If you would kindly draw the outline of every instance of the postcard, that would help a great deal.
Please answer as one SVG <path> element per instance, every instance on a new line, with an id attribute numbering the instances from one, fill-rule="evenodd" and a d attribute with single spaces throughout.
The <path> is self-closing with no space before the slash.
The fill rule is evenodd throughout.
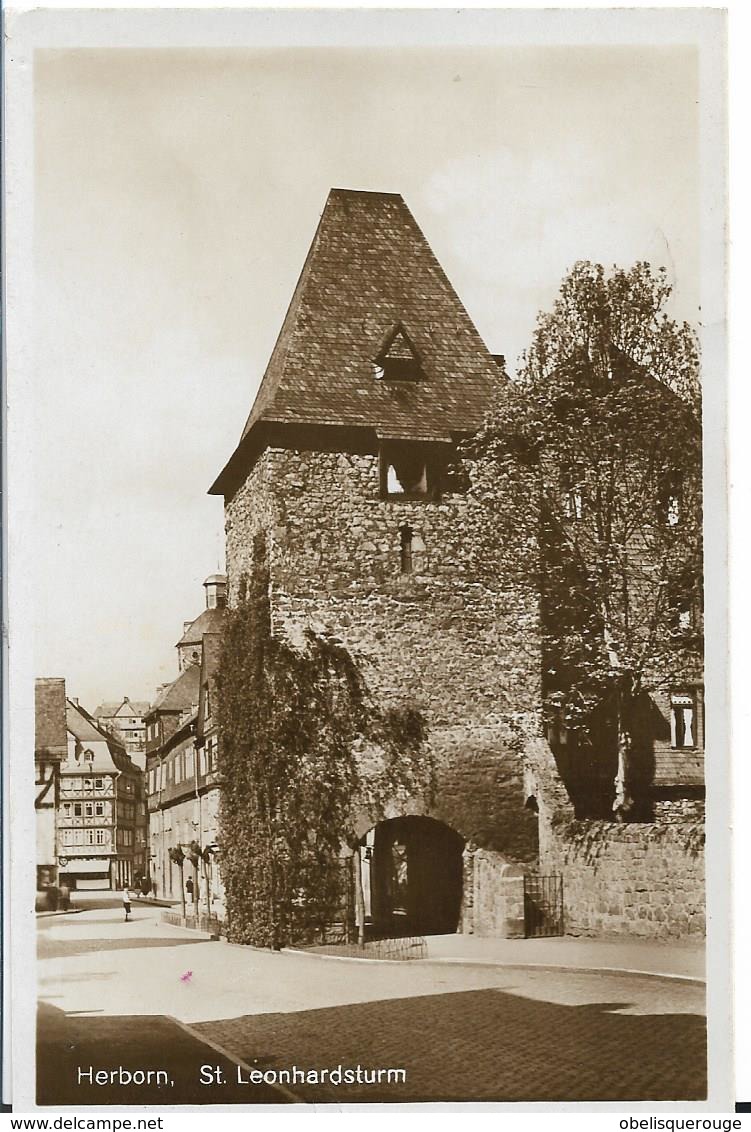
<path id="1" fill-rule="evenodd" d="M 107 10 L 9 12 L 7 27 L 9 726 L 12 875 L 10 1069 L 16 1110 L 446 1103 L 523 1111 L 533 1105 L 712 1111 L 731 1109 L 725 474 L 725 17 L 718 10 Z"/>

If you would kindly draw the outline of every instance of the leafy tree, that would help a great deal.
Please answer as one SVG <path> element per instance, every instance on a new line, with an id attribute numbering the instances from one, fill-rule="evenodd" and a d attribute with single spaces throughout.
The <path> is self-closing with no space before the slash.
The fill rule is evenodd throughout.
<path id="1" fill-rule="evenodd" d="M 522 496 L 538 533 L 537 543 L 520 545 L 499 505 L 494 541 L 512 547 L 509 569 L 537 573 L 542 600 L 543 680 L 549 727 L 561 770 L 580 812 L 599 817 L 612 810 L 620 818 L 646 818 L 644 786 L 651 780 L 653 741 L 666 725 L 649 697 L 658 688 L 666 689 L 699 673 L 701 664 L 701 453 L 699 355 L 696 336 L 688 325 L 678 325 L 663 312 L 671 291 L 664 274 L 643 263 L 607 274 L 601 266 L 580 262 L 567 274 L 552 312 L 541 315 L 516 380 L 504 382 L 478 444 L 490 456 L 499 500 L 534 471 L 537 487 Z"/>

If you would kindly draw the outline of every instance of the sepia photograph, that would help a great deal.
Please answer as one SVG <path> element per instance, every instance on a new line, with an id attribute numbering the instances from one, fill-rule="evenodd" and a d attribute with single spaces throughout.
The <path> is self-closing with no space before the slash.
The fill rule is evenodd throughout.
<path id="1" fill-rule="evenodd" d="M 11 605 L 29 637 L 11 670 L 11 816 L 29 890 L 15 887 L 13 907 L 28 966 L 13 972 L 31 1055 L 22 1075 L 30 1106 L 236 1106 L 463 1103 L 726 1103 L 728 1033 L 708 1040 L 706 991 L 722 1013 L 729 933 L 724 540 L 724 100 L 724 14 L 710 9 L 577 12 L 265 12 L 205 13 L 29 13 L 9 28 L 9 83 L 28 110 L 27 224 L 17 246 L 29 257 L 19 292 L 27 347 L 8 383 Z"/>

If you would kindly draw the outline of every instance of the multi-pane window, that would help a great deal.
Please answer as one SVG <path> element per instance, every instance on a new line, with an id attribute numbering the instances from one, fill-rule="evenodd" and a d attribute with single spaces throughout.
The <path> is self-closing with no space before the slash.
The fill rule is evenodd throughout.
<path id="1" fill-rule="evenodd" d="M 110 835 L 108 830 L 102 829 L 78 829 L 74 828 L 61 831 L 62 837 L 62 844 L 66 846 L 80 846 L 103 845 L 109 844 L 110 840 Z"/>
<path id="2" fill-rule="evenodd" d="M 563 514 L 568 521 L 581 521 L 584 511 L 584 489 L 585 477 L 583 469 L 578 466 L 568 469 L 563 469 L 560 474 L 560 483 Z"/>
<path id="3" fill-rule="evenodd" d="M 689 692 L 676 692 L 671 695 L 671 746 L 676 749 L 689 749 L 696 747 L 696 703 L 695 696 Z"/>

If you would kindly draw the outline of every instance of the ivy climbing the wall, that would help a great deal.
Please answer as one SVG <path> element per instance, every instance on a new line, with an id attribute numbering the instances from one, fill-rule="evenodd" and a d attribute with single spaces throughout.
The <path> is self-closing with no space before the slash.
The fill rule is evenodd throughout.
<path id="1" fill-rule="evenodd" d="M 252 573 L 242 583 L 236 607 L 227 612 L 218 678 L 219 768 L 222 778 L 221 838 L 223 878 L 226 892 L 228 937 L 235 942 L 277 948 L 320 932 L 340 907 L 342 847 L 355 844 L 354 817 L 365 810 L 376 822 L 390 801 L 421 795 L 428 803 L 433 792 L 434 772 L 423 715 L 414 704 L 379 705 L 374 702 L 358 664 L 338 639 L 308 631 L 299 646 L 272 632 L 267 554 L 262 535 L 254 544 Z"/>

